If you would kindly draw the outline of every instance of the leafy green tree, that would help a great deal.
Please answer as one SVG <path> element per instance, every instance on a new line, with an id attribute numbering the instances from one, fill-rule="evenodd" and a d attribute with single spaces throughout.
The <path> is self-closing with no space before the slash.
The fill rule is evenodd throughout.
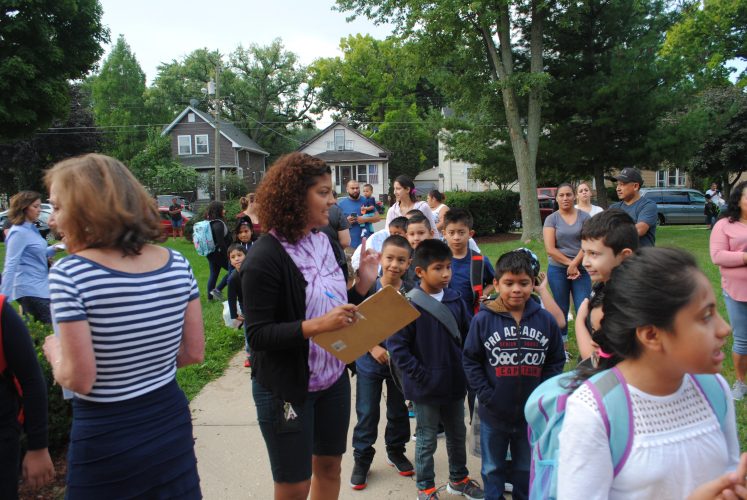
<path id="1" fill-rule="evenodd" d="M 146 129 L 142 126 L 148 123 L 150 117 L 145 108 L 145 75 L 124 37 L 120 35 L 113 49 L 104 62 L 99 73 L 90 79 L 90 83 L 93 111 L 96 124 L 106 130 L 106 153 L 126 163 L 142 150 L 146 137 Z"/>
<path id="2" fill-rule="evenodd" d="M 411 45 L 393 37 L 378 41 L 369 35 L 358 34 L 342 39 L 340 45 L 344 56 L 318 59 L 310 66 L 311 80 L 317 99 L 316 112 L 332 110 L 336 119 L 346 118 L 350 124 L 369 136 L 393 153 L 389 165 L 390 178 L 404 173 L 413 177 L 422 170 L 436 164 L 438 160 L 437 137 L 439 122 L 437 115 L 439 96 L 424 76 L 424 70 L 419 65 L 416 52 Z"/>
<path id="3" fill-rule="evenodd" d="M 455 76 L 451 86 L 470 87 L 473 94 L 493 93 L 500 96 L 505 122 L 496 125 L 506 125 L 517 171 L 521 196 L 524 239 L 541 239 L 542 234 L 536 190 L 536 163 L 541 127 L 541 111 L 543 92 L 548 80 L 543 63 L 543 25 L 549 6 L 540 0 L 489 2 L 465 2 L 457 0 L 444 0 L 434 3 L 421 0 L 337 0 L 337 8 L 380 21 L 392 22 L 406 39 L 418 40 L 431 60 L 446 68 L 448 73 Z"/>
<path id="4" fill-rule="evenodd" d="M 52 122 L 50 129 L 38 132 L 26 138 L 0 144 L 0 192 L 11 193 L 28 189 L 45 192 L 43 181 L 44 170 L 59 161 L 71 157 L 100 150 L 100 135 L 94 124 L 87 97 L 79 84 L 68 85 L 68 95 L 67 100 L 69 104 L 67 115 Z"/>
<path id="5" fill-rule="evenodd" d="M 270 45 L 264 46 L 252 44 L 247 48 L 240 46 L 230 55 L 230 67 L 237 77 L 232 99 L 236 106 L 231 106 L 229 117 L 248 131 L 249 136 L 274 156 L 296 148 L 297 144 L 291 142 L 288 138 L 288 133 L 298 128 L 310 125 L 312 121 L 307 114 L 313 103 L 313 95 L 308 82 L 308 72 L 306 67 L 300 64 L 297 55 L 285 49 L 280 39 L 275 39 Z"/>
<path id="6" fill-rule="evenodd" d="M 612 169 L 632 165 L 650 164 L 651 154 L 647 141 L 656 126 L 657 118 L 672 105 L 673 93 L 672 82 L 677 78 L 657 55 L 663 41 L 663 34 L 671 24 L 671 14 L 667 13 L 665 2 L 658 0 L 583 0 L 564 4 L 549 17 L 545 31 L 547 45 L 554 48 L 547 60 L 548 72 L 552 75 L 545 113 L 546 123 L 538 162 L 542 171 L 554 171 L 564 177 L 556 180 L 567 180 L 594 177 L 597 186 L 604 186 L 604 176 Z M 606 191 L 600 188 L 597 193 L 599 203 L 606 207 Z"/>
<path id="7" fill-rule="evenodd" d="M 691 80 L 705 83 L 724 82 L 733 70 L 726 65 L 732 60 L 737 58 L 744 63 L 747 59 L 747 3 L 743 0 L 706 0 L 702 2 L 688 1 L 680 20 L 668 31 L 662 51 L 663 55 L 678 64 Z M 743 70 L 740 76 L 741 80 L 747 78 L 747 71 Z"/>
<path id="8" fill-rule="evenodd" d="M 38 129 L 47 127 L 55 118 L 61 118 L 66 115 L 70 104 L 69 97 L 68 81 L 81 78 L 91 69 L 103 52 L 102 43 L 108 42 L 108 32 L 101 22 L 102 8 L 97 0 L 37 0 L 33 1 L 4 1 L 0 6 L 0 140 L 7 140 L 28 135 Z"/>
<path id="9" fill-rule="evenodd" d="M 730 85 L 725 87 L 715 87 L 707 89 L 700 93 L 686 106 L 669 114 L 661 121 L 665 136 L 671 140 L 670 146 L 680 164 L 685 164 L 693 177 L 720 180 L 726 194 L 730 191 L 747 167 L 747 92 L 735 85 Z"/>
<path id="10" fill-rule="evenodd" d="M 195 50 L 182 60 L 161 65 L 153 86 L 146 95 L 148 105 L 167 123 L 186 106 L 194 102 L 198 109 L 213 112 L 210 100 L 201 90 L 207 86 L 207 82 L 215 79 L 216 67 L 220 66 L 220 118 L 230 121 L 274 156 L 287 152 L 297 147 L 298 143 L 290 138 L 296 130 L 309 127 L 313 124 L 307 113 L 312 105 L 312 94 L 307 83 L 307 71 L 294 53 L 285 50 L 281 41 L 277 39 L 267 46 L 251 45 L 247 49 L 240 46 L 225 59 L 219 52 L 202 49 Z"/>
<path id="11" fill-rule="evenodd" d="M 185 192 L 195 190 L 199 187 L 204 187 L 201 178 L 195 169 L 184 166 L 172 157 L 170 140 L 168 136 L 161 136 L 160 130 L 149 130 L 145 148 L 130 161 L 129 168 L 138 179 L 152 194 Z"/>

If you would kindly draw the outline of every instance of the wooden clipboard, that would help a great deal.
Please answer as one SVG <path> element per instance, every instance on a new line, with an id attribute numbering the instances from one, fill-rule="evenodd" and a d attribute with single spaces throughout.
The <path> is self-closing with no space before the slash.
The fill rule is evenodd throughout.
<path id="1" fill-rule="evenodd" d="M 312 338 L 313 341 L 342 361 L 347 364 L 352 362 L 378 344 L 420 316 L 419 312 L 411 305 L 409 301 L 391 286 L 386 286 L 357 306 L 359 311 L 365 318 L 348 327 L 336 331 L 323 333 Z"/>

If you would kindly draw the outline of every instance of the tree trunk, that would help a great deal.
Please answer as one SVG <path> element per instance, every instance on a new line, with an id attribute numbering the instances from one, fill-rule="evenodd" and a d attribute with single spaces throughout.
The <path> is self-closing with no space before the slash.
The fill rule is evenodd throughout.
<path id="1" fill-rule="evenodd" d="M 521 241 L 542 240 L 542 226 L 536 189 L 537 185 L 536 174 L 536 160 L 541 122 L 541 94 L 537 89 L 530 92 L 526 135 L 522 126 L 517 95 L 510 86 L 504 86 L 501 92 L 518 177 L 523 231 Z M 500 47 L 496 47 L 492 34 L 483 24 L 481 34 L 495 81 L 505 80 L 513 73 L 513 63 L 510 34 L 510 14 L 508 3 L 504 3 L 496 23 L 498 38 Z M 534 24 L 540 16 L 533 3 L 533 21 L 531 37 L 531 69 L 533 73 L 542 71 L 542 23 Z"/>
<path id="2" fill-rule="evenodd" d="M 605 181 L 604 175 L 605 171 L 604 167 L 598 163 L 595 163 L 593 169 L 593 173 L 596 186 L 597 202 L 600 206 L 606 209 L 609 205 L 609 201 L 607 197 L 607 192 L 604 181 Z"/>

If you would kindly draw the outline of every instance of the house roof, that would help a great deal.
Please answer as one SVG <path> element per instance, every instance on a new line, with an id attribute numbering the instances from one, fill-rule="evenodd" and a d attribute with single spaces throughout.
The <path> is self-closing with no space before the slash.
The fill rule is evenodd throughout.
<path id="1" fill-rule="evenodd" d="M 353 151 L 325 151 L 325 152 L 313 155 L 316 157 L 323 160 L 326 162 L 340 162 L 363 161 L 387 161 L 387 157 L 374 156 L 359 152 Z"/>
<path id="2" fill-rule="evenodd" d="M 309 139 L 300 146 L 296 151 L 302 151 L 321 137 L 330 130 L 338 126 L 342 126 L 382 151 L 387 154 L 387 159 L 391 152 L 375 141 L 367 137 L 362 133 L 343 122 L 339 121 L 333 123 Z M 381 161 L 382 157 L 373 157 L 369 155 L 365 155 L 368 159 L 375 158 Z M 313 155 L 315 156 L 327 160 L 321 155 Z"/>
<path id="3" fill-rule="evenodd" d="M 423 182 L 432 181 L 438 181 L 439 177 L 439 167 L 433 167 L 423 171 L 418 174 L 414 179 L 415 182 L 420 181 L 425 181 Z"/>
<path id="4" fill-rule="evenodd" d="M 220 129 L 221 135 L 231 142 L 233 148 L 246 150 L 267 156 L 270 154 L 259 146 L 256 142 L 243 132 L 230 123 L 220 120 Z M 191 106 L 187 106 L 170 124 L 165 127 L 161 134 L 162 136 L 168 134 L 184 117 L 189 111 L 194 113 L 214 128 L 215 128 L 215 123 L 212 116 Z"/>

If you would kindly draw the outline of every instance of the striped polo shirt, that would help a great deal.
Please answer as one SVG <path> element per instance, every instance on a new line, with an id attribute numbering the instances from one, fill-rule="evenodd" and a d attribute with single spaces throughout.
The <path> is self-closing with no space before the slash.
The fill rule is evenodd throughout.
<path id="1" fill-rule="evenodd" d="M 78 255 L 71 255 L 59 261 L 50 271 L 50 290 L 53 318 L 56 323 L 86 320 L 90 326 L 96 364 L 96 379 L 91 392 L 85 395 L 75 394 L 82 399 L 98 402 L 113 402 L 135 398 L 165 385 L 174 379 L 176 372 L 176 358 L 182 338 L 185 312 L 188 302 L 199 298 L 198 288 L 189 262 L 179 253 L 170 249 L 169 261 L 160 269 L 144 273 L 129 273 L 108 268 Z"/>

